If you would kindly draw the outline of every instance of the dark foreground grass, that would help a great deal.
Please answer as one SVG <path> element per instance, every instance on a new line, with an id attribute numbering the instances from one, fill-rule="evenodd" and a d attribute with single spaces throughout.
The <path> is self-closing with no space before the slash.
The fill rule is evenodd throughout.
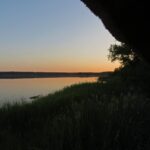
<path id="1" fill-rule="evenodd" d="M 122 82 L 118 77 L 105 83 L 89 83 L 74 85 L 42 98 L 35 100 L 31 103 L 8 105 L 3 106 L 0 110 L 0 150 L 150 150 L 150 102 L 148 94 L 144 93 L 140 85 L 135 86 L 129 82 Z"/>

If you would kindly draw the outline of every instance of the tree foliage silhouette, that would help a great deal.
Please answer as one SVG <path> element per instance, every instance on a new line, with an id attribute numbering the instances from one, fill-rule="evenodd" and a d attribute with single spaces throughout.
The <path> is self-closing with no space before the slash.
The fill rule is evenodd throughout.
<path id="1" fill-rule="evenodd" d="M 137 55 L 136 55 L 128 45 L 124 43 L 121 43 L 121 45 L 117 45 L 115 44 L 111 45 L 109 49 L 108 48 L 109 52 L 108 59 L 112 61 L 111 62 L 117 61 L 117 59 L 120 63 L 122 68 L 123 67 L 124 67 L 133 63 L 134 61 L 135 63 L 138 59 Z"/>

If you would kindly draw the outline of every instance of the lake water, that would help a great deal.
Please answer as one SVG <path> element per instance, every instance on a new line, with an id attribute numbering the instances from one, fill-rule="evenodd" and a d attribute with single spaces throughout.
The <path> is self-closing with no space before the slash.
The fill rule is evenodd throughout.
<path id="1" fill-rule="evenodd" d="M 76 77 L 73 77 L 69 78 L 41 78 L 23 79 L 0 79 L 0 105 L 1 105 L 8 102 L 11 103 L 16 101 L 20 101 L 24 100 L 27 101 L 31 101 L 30 97 L 36 96 L 38 95 L 42 95 L 44 96 L 50 93 L 52 93 L 65 87 L 73 84 L 80 83 L 88 82 L 92 82 L 96 81 L 97 78 L 95 77 L 82 78 Z"/>

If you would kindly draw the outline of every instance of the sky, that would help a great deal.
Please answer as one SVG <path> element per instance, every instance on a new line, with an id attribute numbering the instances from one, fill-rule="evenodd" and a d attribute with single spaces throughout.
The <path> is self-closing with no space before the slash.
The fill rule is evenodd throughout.
<path id="1" fill-rule="evenodd" d="M 111 71 L 119 65 L 118 63 L 111 63 L 108 59 L 108 49 L 110 44 L 114 44 L 117 42 L 105 28 L 100 19 L 93 14 L 80 0 L 20 0 L 1 0 L 0 3 L 0 65 L 0 71 L 26 71 L 63 72 L 94 72 Z"/>

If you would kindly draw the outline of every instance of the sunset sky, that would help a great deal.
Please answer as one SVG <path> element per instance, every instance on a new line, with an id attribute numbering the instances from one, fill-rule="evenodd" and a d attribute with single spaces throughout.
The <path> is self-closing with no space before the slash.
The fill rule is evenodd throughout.
<path id="1" fill-rule="evenodd" d="M 119 63 L 112 63 L 107 59 L 109 45 L 117 42 L 104 27 L 101 21 L 95 16 L 91 13 L 89 9 L 85 7 L 85 5 L 78 0 L 0 0 L 0 5 L 0 71 L 49 71 L 84 72 L 89 71 L 93 72 L 110 71 L 117 67 Z"/>

